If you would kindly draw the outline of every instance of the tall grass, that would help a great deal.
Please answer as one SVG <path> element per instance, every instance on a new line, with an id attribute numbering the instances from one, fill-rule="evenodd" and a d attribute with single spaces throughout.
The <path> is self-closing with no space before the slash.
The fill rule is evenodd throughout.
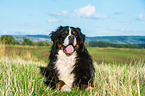
<path id="1" fill-rule="evenodd" d="M 101 63 L 103 64 L 97 63 L 94 64 L 96 71 L 94 83 L 94 89 L 91 89 L 87 91 L 82 91 L 77 88 L 72 88 L 72 92 L 61 92 L 57 90 L 54 90 L 44 85 L 43 80 L 44 82 L 44 78 L 40 75 L 39 70 L 39 66 L 44 66 L 48 65 L 42 61 L 35 60 L 32 50 L 29 50 L 29 46 L 25 46 L 25 50 L 17 50 L 17 47 L 23 48 L 23 46 L 12 46 L 11 51 L 6 53 L 8 53 L 9 54 L 5 54 L 9 49 L 6 50 L 6 46 L 1 43 L 0 44 L 0 96 L 29 96 L 46 96 L 44 95 L 53 96 L 61 96 L 59 95 L 68 96 L 119 96 L 145 96 L 145 63 L 144 59 L 135 61 L 137 60 L 134 59 L 130 60 L 130 64 L 123 64 L 121 65 L 117 63 L 103 63 L 105 62 Z M 42 51 L 38 49 L 34 49 L 38 51 Z"/>
<path id="2" fill-rule="evenodd" d="M 2 42 L 0 38 L 0 57 L 3 57 L 5 53 L 5 46 Z"/>
<path id="3" fill-rule="evenodd" d="M 3 96 L 14 96 L 12 95 L 21 96 L 26 96 L 30 95 L 35 96 L 33 95 L 42 96 L 46 95 L 51 96 L 57 96 L 61 95 L 66 96 L 81 96 L 79 95 L 86 96 L 144 96 L 145 94 L 145 64 L 141 61 L 134 64 L 131 63 L 130 65 L 126 64 L 119 66 L 116 64 L 103 64 L 105 63 L 99 64 L 95 64 L 96 73 L 94 83 L 94 89 L 91 89 L 87 91 L 82 91 L 76 88 L 73 88 L 71 92 L 59 92 L 61 91 L 51 89 L 43 84 L 44 77 L 43 79 L 39 72 L 39 66 L 45 66 L 48 64 L 41 62 L 36 62 L 30 59 L 31 60 L 23 60 L 23 59 L 19 57 L 11 59 L 7 57 L 4 57 L 0 58 L 0 94 Z"/>
<path id="4" fill-rule="evenodd" d="M 39 75 L 39 71 L 38 66 L 40 66 L 40 63 L 38 62 L 34 62 L 31 60 L 27 61 L 23 60 L 20 58 L 19 57 L 15 59 L 11 59 L 11 60 L 6 57 L 0 59 L 0 68 L 1 72 L 0 79 L 0 85 L 1 87 L 0 92 L 2 95 L 3 96 L 11 96 L 18 95 L 16 96 L 32 95 L 39 95 L 44 93 L 41 91 L 49 90 L 43 84 L 43 78 Z"/>
<path id="5" fill-rule="evenodd" d="M 93 91 L 97 96 L 100 95 L 107 96 L 105 95 L 116 96 L 141 96 L 145 95 L 145 62 L 144 64 L 141 60 L 140 62 L 136 62 L 135 64 L 129 64 L 131 65 L 126 64 L 122 66 L 118 66 L 117 64 L 112 64 L 114 65 L 107 64 L 95 65 L 96 71 L 96 76 L 94 86 L 95 86 Z"/>
<path id="6" fill-rule="evenodd" d="M 30 49 L 31 48 L 36 48 L 32 46 L 29 46 L 25 45 L 27 46 L 17 45 L 8 45 L 0 44 L 3 46 L 1 47 L 0 48 L 4 48 L 1 50 L 1 53 L 3 53 L 3 56 L 7 56 L 9 58 L 14 58 L 19 57 L 25 60 L 28 60 L 35 59 L 33 55 L 32 57 L 32 53 Z M 18 48 L 23 48 L 26 50 L 20 49 L 22 50 L 18 50 Z"/>

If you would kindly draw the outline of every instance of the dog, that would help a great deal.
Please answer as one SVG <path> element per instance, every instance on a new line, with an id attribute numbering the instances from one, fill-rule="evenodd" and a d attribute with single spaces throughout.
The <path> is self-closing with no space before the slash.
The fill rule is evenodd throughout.
<path id="1" fill-rule="evenodd" d="M 75 86 L 76 86 L 81 89 L 84 90 L 93 84 L 94 74 L 95 71 L 92 59 L 84 45 L 85 40 L 85 36 L 81 31 L 81 29 L 77 27 L 78 28 L 67 26 L 60 26 L 57 30 L 52 32 L 51 35 L 51 39 L 53 42 L 53 44 L 50 52 L 49 59 L 50 60 L 48 66 L 46 67 L 40 67 L 41 71 L 41 73 L 46 79 L 45 84 L 55 89 L 58 89 L 62 91 L 71 91 L 71 88 Z"/>

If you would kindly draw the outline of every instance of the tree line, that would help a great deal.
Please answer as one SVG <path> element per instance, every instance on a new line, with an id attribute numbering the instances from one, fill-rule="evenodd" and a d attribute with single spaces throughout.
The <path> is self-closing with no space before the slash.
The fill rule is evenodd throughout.
<path id="1" fill-rule="evenodd" d="M 120 48 L 145 48 L 145 44 L 119 44 L 107 42 L 101 41 L 90 41 L 89 43 L 89 47 L 107 47 Z"/>
<path id="2" fill-rule="evenodd" d="M 27 38 L 24 38 L 23 42 L 19 43 L 21 42 L 16 41 L 12 35 L 3 35 L 5 36 L 1 36 L 0 39 L 3 43 L 4 41 L 4 44 L 15 45 L 23 45 L 38 46 L 52 46 L 52 42 L 34 42 Z M 112 43 L 101 41 L 92 41 L 88 42 L 85 42 L 85 46 L 88 47 L 106 47 L 121 48 L 145 48 L 145 44 L 134 44 L 136 45 L 130 44 L 118 44 Z"/>
<path id="3" fill-rule="evenodd" d="M 24 45 L 37 46 L 51 46 L 52 44 L 52 42 L 34 42 L 27 38 L 24 38 L 23 42 L 20 43 L 19 41 L 16 41 L 12 35 L 4 35 L 3 37 L 2 35 L 0 39 L 2 43 L 3 42 L 4 44 L 13 45 Z"/>

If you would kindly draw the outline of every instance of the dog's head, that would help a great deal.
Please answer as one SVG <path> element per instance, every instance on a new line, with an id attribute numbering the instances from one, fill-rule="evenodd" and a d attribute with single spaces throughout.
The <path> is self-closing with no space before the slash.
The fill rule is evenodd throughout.
<path id="1" fill-rule="evenodd" d="M 69 55 L 78 50 L 80 46 L 84 44 L 85 39 L 85 35 L 81 33 L 81 32 L 80 28 L 76 28 L 67 26 L 60 26 L 57 30 L 57 31 L 51 33 L 51 39 L 56 46 L 58 50 L 59 49 L 60 49 L 64 51 L 64 53 L 68 54 Z"/>

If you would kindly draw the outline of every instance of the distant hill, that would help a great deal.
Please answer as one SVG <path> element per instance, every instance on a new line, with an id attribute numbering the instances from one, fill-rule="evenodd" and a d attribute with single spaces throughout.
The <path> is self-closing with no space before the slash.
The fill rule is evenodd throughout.
<path id="1" fill-rule="evenodd" d="M 86 40 L 87 42 L 92 41 L 101 41 L 113 43 L 122 44 L 145 44 L 145 36 L 98 36 L 94 37 L 86 37 Z"/>
<path id="2" fill-rule="evenodd" d="M 28 38 L 33 41 L 36 42 L 50 42 L 51 41 L 50 36 L 46 35 L 13 35 L 13 36 L 15 39 L 16 40 L 20 42 L 22 42 L 24 38 Z"/>
<path id="3" fill-rule="evenodd" d="M 97 36 L 95 37 L 86 37 L 86 42 L 95 41 L 101 41 L 113 43 L 122 44 L 145 44 L 145 36 Z M 24 38 L 28 38 L 33 41 L 36 42 L 47 42 L 45 41 L 50 42 L 51 41 L 50 36 L 46 35 L 13 35 L 13 36 L 17 41 L 22 42 Z"/>

